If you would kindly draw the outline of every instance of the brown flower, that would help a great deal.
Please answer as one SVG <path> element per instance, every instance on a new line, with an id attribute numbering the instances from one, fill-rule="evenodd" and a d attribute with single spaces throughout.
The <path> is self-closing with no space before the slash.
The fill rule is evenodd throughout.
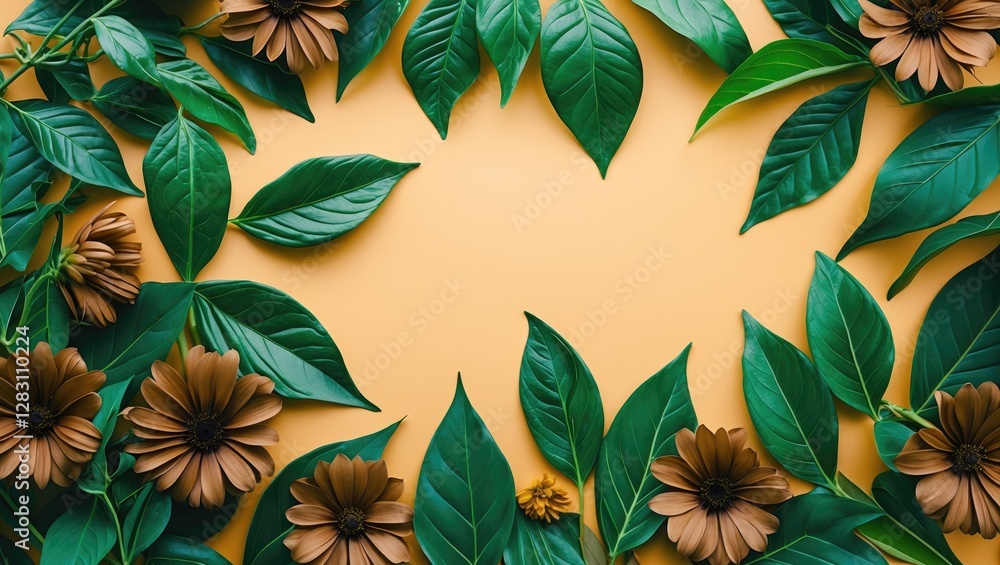
<path id="1" fill-rule="evenodd" d="M 8 477 L 24 463 L 38 486 L 44 489 L 50 480 L 59 486 L 68 487 L 79 478 L 83 469 L 100 446 L 102 434 L 91 422 L 103 403 L 97 392 L 106 380 L 102 371 L 89 371 L 76 348 L 67 348 L 54 355 L 46 342 L 39 342 L 28 356 L 0 358 L 0 479 Z M 28 399 L 27 422 L 17 416 L 23 409 L 23 398 L 17 395 L 25 393 Z M 27 445 L 28 461 L 20 460 L 20 448 Z M 20 435 L 33 436 L 30 440 L 16 439 Z"/>
<path id="2" fill-rule="evenodd" d="M 865 0 L 859 0 L 864 12 L 859 21 L 859 29 L 866 37 L 882 40 L 871 49 L 870 58 L 876 65 L 883 66 L 899 59 L 894 75 L 897 81 L 907 80 L 916 72 L 921 86 L 927 92 L 937 85 L 939 73 L 950 90 L 960 90 L 964 83 L 963 68 L 970 71 L 975 67 L 985 66 L 995 55 L 997 44 L 988 31 L 1000 27 L 1000 4 L 992 0 L 890 0 L 899 9 L 884 8 Z"/>
<path id="3" fill-rule="evenodd" d="M 403 538 L 413 532 L 413 509 L 398 500 L 403 491 L 403 480 L 396 478 L 389 478 L 385 461 L 363 461 L 359 456 L 349 460 L 344 454 L 338 454 L 331 463 L 319 462 L 315 468 L 313 478 L 299 479 L 291 485 L 291 492 L 299 504 L 286 511 L 286 518 L 297 527 L 283 540 L 296 563 L 318 565 L 381 565 L 407 562 L 411 556 Z"/>
<path id="4" fill-rule="evenodd" d="M 766 548 L 768 535 L 777 531 L 779 520 L 759 506 L 780 503 L 792 497 L 787 481 L 778 474 L 774 468 L 760 466 L 757 453 L 746 446 L 747 432 L 741 428 L 728 431 L 720 429 L 714 434 L 704 426 L 699 426 L 696 434 L 684 428 L 675 436 L 679 456 L 661 457 L 651 464 L 651 473 L 672 490 L 656 496 L 649 503 L 650 510 L 668 517 L 667 530 L 669 538 L 676 543 L 679 554 L 694 561 L 708 560 L 711 565 L 738 563 L 748 555 L 751 549 L 762 553 Z"/>
<path id="5" fill-rule="evenodd" d="M 896 467 L 903 473 L 922 477 L 916 486 L 916 496 L 924 512 L 933 518 L 943 520 L 943 530 L 948 533 L 958 529 L 967 534 L 980 533 L 985 539 L 996 537 L 1000 520 L 1000 389 L 993 382 L 985 382 L 978 389 L 967 383 L 953 396 L 940 391 L 936 393 L 940 422 L 940 428 L 924 428 L 911 436 L 895 460 Z"/>
<path id="6" fill-rule="evenodd" d="M 133 271 L 142 262 L 141 243 L 121 240 L 135 233 L 135 222 L 122 212 L 108 212 L 113 202 L 103 209 L 79 230 L 70 244 L 62 250 L 60 265 L 59 286 L 75 318 L 103 328 L 116 321 L 116 313 L 111 301 L 122 303 L 134 303 L 141 283 Z"/>
<path id="7" fill-rule="evenodd" d="M 173 498 L 195 507 L 217 508 L 223 503 L 226 492 L 242 493 L 251 491 L 264 475 L 271 476 L 275 468 L 273 460 L 264 447 L 278 443 L 277 432 L 263 423 L 277 414 L 282 406 L 281 400 L 273 394 L 274 382 L 254 373 L 236 379 L 240 355 L 232 350 L 221 356 L 217 353 L 206 353 L 203 346 L 191 348 L 186 359 L 186 381 L 168 364 L 158 361 L 152 366 L 152 378 L 145 379 L 141 386 L 142 395 L 151 408 L 128 407 L 122 415 L 134 425 L 134 434 L 144 441 L 126 445 L 125 452 L 138 456 L 134 471 L 147 474 L 147 480 L 155 481 L 158 490 L 172 489 Z"/>
<path id="8" fill-rule="evenodd" d="M 546 472 L 541 479 L 537 479 L 532 482 L 531 486 L 517 493 L 517 499 L 518 503 L 527 516 L 533 520 L 539 520 L 543 519 L 547 522 L 560 519 L 560 514 L 569 511 L 570 501 L 565 490 L 556 487 L 555 477 Z"/>
<path id="9" fill-rule="evenodd" d="M 338 50 L 331 29 L 346 35 L 349 25 L 341 11 L 346 5 L 346 0 L 223 0 L 221 10 L 229 15 L 221 29 L 224 36 L 232 41 L 244 41 L 253 39 L 253 54 L 265 51 L 268 60 L 274 61 L 284 52 L 288 66 L 292 72 L 299 73 L 304 72 L 307 63 L 318 69 L 328 60 L 338 60 Z"/>

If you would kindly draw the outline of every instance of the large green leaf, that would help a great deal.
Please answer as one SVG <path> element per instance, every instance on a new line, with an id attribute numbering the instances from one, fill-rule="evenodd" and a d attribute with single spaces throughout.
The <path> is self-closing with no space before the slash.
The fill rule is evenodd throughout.
<path id="1" fill-rule="evenodd" d="M 740 232 L 744 233 L 756 224 L 774 217 L 783 212 L 815 200 L 839 183 L 856 161 L 869 91 L 877 82 L 871 81 L 839 86 L 804 103 L 782 124 L 771 141 L 762 162 L 758 181 L 749 214 Z"/>
<path id="2" fill-rule="evenodd" d="M 80 505 L 71 507 L 54 522 L 47 532 L 45 542 L 42 548 L 40 565 L 98 565 L 113 548 L 117 540 L 117 535 L 115 525 L 104 504 L 95 497 L 90 496 Z"/>
<path id="3" fill-rule="evenodd" d="M 345 36 L 336 32 L 335 36 L 340 57 L 338 68 L 337 101 L 340 100 L 347 86 L 376 56 L 384 46 L 393 28 L 408 5 L 409 0 L 361 0 L 350 3 L 343 11 L 348 23 L 348 32 Z"/>
<path id="4" fill-rule="evenodd" d="M 845 53 L 836 47 L 822 42 L 809 39 L 785 39 L 769 43 L 746 59 L 722 84 L 710 100 L 697 121 L 695 134 L 717 113 L 730 106 L 786 87 L 811 78 L 833 74 L 857 67 L 871 65 L 866 59 Z"/>
<path id="5" fill-rule="evenodd" d="M 184 109 L 197 118 L 222 127 L 238 136 L 251 154 L 255 152 L 257 142 L 243 107 L 204 67 L 189 59 L 182 59 L 158 64 L 157 68 L 162 85 L 177 101 Z"/>
<path id="6" fill-rule="evenodd" d="M 480 0 L 477 5 L 476 23 L 480 39 L 488 56 L 497 69 L 501 87 L 501 107 L 505 106 L 511 96 L 530 54 L 541 27 L 541 9 L 537 0 Z"/>
<path id="7" fill-rule="evenodd" d="M 888 419 L 875 422 L 873 430 L 878 453 L 884 464 L 893 471 L 897 470 L 894 464 L 895 457 L 899 454 L 906 442 L 912 435 L 914 431 L 904 424 L 900 422 Z"/>
<path id="8" fill-rule="evenodd" d="M 856 278 L 821 252 L 816 253 L 816 267 L 808 295 L 806 325 L 810 348 L 817 370 L 835 395 L 848 405 L 878 419 L 879 404 L 891 378 L 895 353 L 889 324 L 877 302 Z"/>
<path id="9" fill-rule="evenodd" d="M 608 559 L 604 545 L 601 541 L 589 526 L 583 525 L 584 528 L 581 541 L 582 552 L 586 565 L 609 565 Z"/>
<path id="10" fill-rule="evenodd" d="M 949 92 L 927 98 L 923 100 L 916 100 L 913 102 L 923 102 L 948 107 L 958 107 L 988 105 L 1000 103 L 1000 84 L 991 84 L 989 85 L 973 86 L 967 87 L 957 91 Z"/>
<path id="11" fill-rule="evenodd" d="M 48 258 L 43 267 L 33 273 L 25 291 L 24 307 L 19 326 L 28 328 L 27 337 L 32 348 L 41 342 L 47 342 L 53 351 L 59 351 L 67 346 L 69 340 L 70 310 L 58 283 L 58 272 L 63 226 L 61 218 L 52 241 Z"/>
<path id="12" fill-rule="evenodd" d="M 247 565 L 284 565 L 294 563 L 287 548 L 283 544 L 284 537 L 292 530 L 292 524 L 285 518 L 285 512 L 297 503 L 291 494 L 290 485 L 300 478 L 312 477 L 315 467 L 321 461 L 330 463 L 338 453 L 351 458 L 358 456 L 365 460 L 376 460 L 382 458 L 383 450 L 400 424 L 397 422 L 382 430 L 356 439 L 325 445 L 297 458 L 284 467 L 267 486 L 256 506 L 247 537 L 243 562 Z"/>
<path id="13" fill-rule="evenodd" d="M 125 516 L 122 524 L 123 534 L 123 545 L 127 554 L 125 563 L 133 563 L 136 558 L 157 540 L 166 527 L 170 519 L 171 499 L 169 494 L 158 491 L 154 483 L 146 483 L 138 495 L 135 502 Z"/>
<path id="14" fill-rule="evenodd" d="M 157 540 L 149 549 L 146 565 L 231 565 L 230 561 L 216 551 L 200 542 L 178 536 L 164 535 Z"/>
<path id="15" fill-rule="evenodd" d="M 422 549 L 433 565 L 450 565 L 460 563 L 475 565 L 493 565 L 500 560 L 512 530 L 516 508 L 513 478 L 508 464 L 485 424 L 470 403 L 459 376 L 455 399 L 432 438 L 422 464 L 417 485 L 414 522 L 416 535 Z"/>
<path id="16" fill-rule="evenodd" d="M 68 104 L 71 100 L 86 101 L 91 99 L 97 92 L 93 82 L 88 64 L 79 60 L 72 60 L 55 64 L 40 64 L 35 67 L 35 71 L 37 82 L 49 101 L 61 104 Z"/>
<path id="17" fill-rule="evenodd" d="M 846 48 L 846 44 L 831 33 L 831 29 L 848 33 L 852 31 L 844 25 L 833 8 L 832 3 L 825 0 L 763 0 L 772 16 L 790 38 L 807 39 L 833 44 L 841 48 Z"/>
<path id="18" fill-rule="evenodd" d="M 141 196 L 142 192 L 131 181 L 125 168 L 120 151 L 106 129 L 90 114 L 79 108 L 37 100 L 15 102 L 14 123 L 23 134 L 30 139 L 37 150 L 45 159 L 67 174 L 89 184 L 111 188 L 130 195 Z"/>
<path id="19" fill-rule="evenodd" d="M 963 240 L 1000 234 L 1000 211 L 991 214 L 972 216 L 961 219 L 955 223 L 941 228 L 928 235 L 920 245 L 903 271 L 889 289 L 888 295 L 890 299 L 904 289 L 913 279 L 921 268 L 938 255 L 953 245 Z"/>
<path id="20" fill-rule="evenodd" d="M 1000 126 L 1000 105 L 953 109 L 933 117 L 908 136 L 888 157 L 877 176 L 867 217 L 845 244 L 839 255 L 838 260 L 858 247 L 937 225 L 951 218 L 963 209 L 985 189 L 1000 173 Z"/>
<path id="21" fill-rule="evenodd" d="M 936 412 L 935 391 L 942 390 L 952 395 L 965 383 L 979 384 L 996 379 L 996 367 L 1000 365 L 1000 285 L 996 285 L 996 278 L 1000 272 L 1000 247 L 964 270 L 947 282 L 931 303 L 916 341 L 911 374 L 910 405 L 917 412 Z"/>
<path id="22" fill-rule="evenodd" d="M 75 2 L 57 2 L 50 0 L 32 0 L 16 19 L 8 25 L 4 33 L 9 34 L 13 31 L 24 31 L 33 35 L 44 36 L 52 30 L 68 12 Z M 70 16 L 56 32 L 63 31 L 67 32 L 82 24 L 85 16 L 92 12 L 92 0 L 85 0 L 84 5 Z"/>
<path id="23" fill-rule="evenodd" d="M 99 410 L 91 422 L 100 431 L 102 438 L 99 448 L 93 455 L 85 470 L 77 482 L 77 486 L 84 492 L 92 494 L 105 493 L 111 481 L 111 470 L 108 469 L 106 453 L 106 448 L 114 433 L 117 422 L 117 417 L 122 408 L 121 405 L 131 381 L 127 380 L 102 387 L 99 392 L 102 402 Z"/>
<path id="24" fill-rule="evenodd" d="M 522 512 L 515 511 L 514 527 L 503 555 L 503 563 L 508 564 L 559 565 L 585 565 L 580 547 L 579 515 L 571 513 L 563 514 L 559 520 L 549 523 L 530 519 Z"/>
<path id="25" fill-rule="evenodd" d="M 370 216 L 382 203 L 396 183 L 407 173 L 417 167 L 418 163 L 398 163 L 370 155 L 315 158 L 299 163 L 279 178 L 258 191 L 232 223 L 253 236 L 277 244 L 292 247 L 304 247 L 330 241 L 352 230 Z"/>
<path id="26" fill-rule="evenodd" d="M 402 56 L 403 72 L 418 102 L 443 139 L 447 136 L 450 115 L 457 100 L 475 81 L 479 73 L 480 63 L 476 26 L 476 2 L 472 0 L 431 0 L 416 18 L 404 41 Z"/>
<path id="27" fill-rule="evenodd" d="M 195 317 L 206 346 L 216 351 L 237 350 L 240 355 L 240 369 L 243 374 L 258 373 L 274 380 L 276 393 L 287 398 L 312 399 L 378 411 L 377 407 L 364 398 L 353 382 L 340 352 L 330 335 L 312 313 L 291 297 L 277 289 L 251 281 L 215 281 L 198 284 L 194 296 Z"/>
<path id="28" fill-rule="evenodd" d="M 676 32 L 691 40 L 717 64 L 728 72 L 732 72 L 754 52 L 744 31 L 732 9 L 722 0 L 632 0 L 638 5 L 650 11 L 669 27 Z"/>
<path id="29" fill-rule="evenodd" d="M 104 84 L 90 102 L 117 126 L 129 133 L 148 140 L 153 140 L 164 126 L 177 116 L 177 108 L 172 98 L 159 88 L 131 77 L 119 77 Z"/>
<path id="30" fill-rule="evenodd" d="M 542 24 L 540 48 L 542 80 L 547 94 L 556 112 L 595 162 L 604 178 L 612 159 L 624 140 L 638 108 L 643 86 L 642 66 L 637 48 L 625 27 L 597 0 L 558 0 L 549 10 Z"/>
<path id="31" fill-rule="evenodd" d="M 159 76 L 156 66 L 156 55 L 153 46 L 140 30 L 120 16 L 107 15 L 93 19 L 93 25 L 96 36 L 107 57 L 120 69 L 126 73 L 144 82 L 155 85 L 159 85 Z"/>
<path id="32" fill-rule="evenodd" d="M 521 362 L 519 391 L 521 407 L 534 440 L 548 461 L 577 485 L 582 485 L 590 474 L 597 460 L 604 428 L 604 413 L 599 390 L 592 374 L 577 352 L 552 328 L 530 313 L 525 313 L 528 321 L 529 331 Z"/>
<path id="33" fill-rule="evenodd" d="M 819 376 L 810 360 L 795 346 L 769 331 L 744 311 L 743 315 L 746 338 L 743 360 L 743 387 L 747 405 L 754 426 L 770 454 L 789 471 L 800 478 L 821 485 L 835 485 L 838 445 L 838 422 L 830 391 Z"/>
<path id="34" fill-rule="evenodd" d="M 3 108 L 0 112 L 0 154 L 3 165 L 0 180 L 0 267 L 9 266 L 18 271 L 25 270 L 42 233 L 43 216 L 35 199 L 46 190 L 52 182 L 53 168 L 35 148 L 30 139 L 14 127 L 7 109 Z"/>
<path id="35" fill-rule="evenodd" d="M 698 424 L 688 389 L 686 368 L 690 344 L 678 357 L 647 380 L 633 392 L 617 414 L 602 445 L 595 478 L 595 491 L 599 527 L 611 555 L 620 555 L 645 543 L 664 522 L 664 517 L 651 511 L 647 505 L 653 497 L 665 491 L 665 486 L 650 473 L 650 465 L 659 457 L 676 454 L 674 439 L 677 432 L 684 428 L 694 430 Z"/>
<path id="36" fill-rule="evenodd" d="M 210 60 L 227 76 L 251 92 L 278 105 L 310 122 L 316 121 L 309 107 L 304 87 L 301 80 L 297 75 L 286 72 L 276 63 L 253 55 L 252 40 L 241 42 L 234 42 L 222 37 L 210 37 L 198 36 Z"/>
<path id="37" fill-rule="evenodd" d="M 179 114 L 174 120 L 167 124 L 153 141 L 143 162 L 143 169 L 150 212 L 154 227 L 174 266 L 184 280 L 193 281 L 199 272 L 213 257 L 221 244 L 226 228 L 232 188 L 228 164 L 223 150 L 209 133 Z"/>

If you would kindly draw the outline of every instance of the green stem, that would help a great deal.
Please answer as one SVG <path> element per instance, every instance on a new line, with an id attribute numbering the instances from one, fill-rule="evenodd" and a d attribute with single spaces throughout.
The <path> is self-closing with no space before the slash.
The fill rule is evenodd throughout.
<path id="1" fill-rule="evenodd" d="M 203 343 L 195 318 L 193 308 L 188 311 L 187 324 L 188 330 L 190 331 L 193 345 L 195 346 L 204 344 Z"/>
<path id="2" fill-rule="evenodd" d="M 18 510 L 18 508 L 7 492 L 5 488 L 0 488 L 0 495 L 11 509 L 12 513 Z M 44 544 L 45 540 L 44 536 L 39 532 L 29 520 L 28 528 L 30 533 L 37 539 L 40 544 Z"/>
<path id="3" fill-rule="evenodd" d="M 577 482 L 579 499 L 579 518 L 580 542 L 581 552 L 584 552 L 584 547 L 585 531 L 586 527 L 585 522 L 585 503 L 584 482 Z"/>
<path id="4" fill-rule="evenodd" d="M 182 329 L 177 338 L 177 344 L 179 349 L 182 362 L 186 361 L 187 356 L 190 349 L 185 331 Z"/>
<path id="5" fill-rule="evenodd" d="M 898 416 L 920 425 L 925 428 L 935 428 L 936 426 L 932 423 L 913 411 L 902 407 L 885 400 L 882 400 L 880 404 L 888 409 Z"/>
<path id="6" fill-rule="evenodd" d="M 120 520 L 119 520 L 116 508 L 105 492 L 105 493 L 100 493 L 99 497 L 103 500 L 108 509 L 109 513 L 113 519 L 115 524 L 119 545 L 119 550 L 121 553 L 123 562 L 127 562 L 129 560 L 125 550 L 124 541 Z"/>
<path id="7" fill-rule="evenodd" d="M 226 15 L 225 13 L 219 12 L 207 19 L 198 24 L 192 26 L 182 27 L 180 33 L 183 34 L 188 34 L 193 33 L 205 27 L 210 24 L 214 21 Z"/>

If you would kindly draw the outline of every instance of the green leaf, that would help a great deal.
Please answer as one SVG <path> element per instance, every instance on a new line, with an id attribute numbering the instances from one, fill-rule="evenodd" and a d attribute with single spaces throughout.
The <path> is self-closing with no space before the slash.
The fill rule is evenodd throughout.
<path id="1" fill-rule="evenodd" d="M 149 549 L 148 557 L 145 561 L 146 565 L 231 565 L 230 561 L 214 550 L 200 542 L 177 536 L 166 535 L 159 538 Z"/>
<path id="2" fill-rule="evenodd" d="M 920 245 L 903 271 L 889 289 L 888 298 L 892 298 L 906 287 L 913 279 L 921 268 L 938 255 L 953 245 L 963 240 L 1000 234 L 1000 211 L 991 214 L 972 216 L 961 219 L 955 223 L 941 228 L 928 235 Z"/>
<path id="3" fill-rule="evenodd" d="M 576 351 L 555 330 L 533 315 L 526 312 L 529 328 L 528 338 L 523 353 L 520 372 L 520 403 L 534 440 L 548 461 L 577 485 L 582 485 L 590 474 L 597 460 L 604 428 L 604 413 L 599 390 L 592 374 Z"/>
<path id="4" fill-rule="evenodd" d="M 107 384 L 119 383 L 135 377 L 147 377 L 153 362 L 165 359 L 177 337 L 183 329 L 194 291 L 194 285 L 186 283 L 164 283 L 148 282 L 143 284 L 134 304 L 117 306 L 117 322 L 103 330 L 96 327 L 83 327 L 73 342 L 90 369 L 104 371 L 107 378 Z"/>
<path id="5" fill-rule="evenodd" d="M 830 2 L 823 0 L 764 0 L 764 3 L 774 19 L 790 38 L 814 40 L 835 45 L 841 49 L 853 48 L 829 32 L 831 28 L 850 34 L 852 30 L 844 25 Z"/>
<path id="6" fill-rule="evenodd" d="M 70 314 L 69 307 L 64 296 L 59 288 L 57 274 L 61 248 L 63 224 L 61 217 L 51 245 L 49 257 L 44 266 L 33 274 L 25 295 L 24 308 L 19 326 L 28 328 L 27 336 L 32 348 L 40 342 L 47 342 L 53 351 L 58 351 L 68 346 L 69 336 Z"/>
<path id="7" fill-rule="evenodd" d="M 123 524 L 123 545 L 127 554 L 124 563 L 132 563 L 137 557 L 157 540 L 166 527 L 170 517 L 171 501 L 169 494 L 159 492 L 154 483 L 147 483 L 139 494 L 135 502 L 125 517 Z"/>
<path id="8" fill-rule="evenodd" d="M 451 112 L 459 97 L 475 82 L 480 70 L 480 62 L 476 28 L 476 2 L 472 0 L 431 0 L 416 18 L 404 41 L 402 56 L 403 72 L 421 108 L 436 128 L 442 139 L 446 138 Z"/>
<path id="9" fill-rule="evenodd" d="M 422 464 L 417 485 L 414 526 L 420 545 L 432 565 L 446 565 L 460 563 L 491 565 L 500 561 L 512 529 L 516 507 L 513 478 L 508 464 L 485 424 L 470 403 L 459 376 L 455 399 L 432 438 Z"/>
<path id="10" fill-rule="evenodd" d="M 0 267 L 10 266 L 17 271 L 25 271 L 41 235 L 44 216 L 39 209 L 36 200 L 51 185 L 54 169 L 37 151 L 29 138 L 13 125 L 6 107 L 0 113 L 0 155 L 3 165 L 0 178 Z"/>
<path id="11" fill-rule="evenodd" d="M 1000 160 L 995 158 L 1000 151 L 1000 105 L 994 106 L 962 108 L 946 111 L 930 119 L 907 137 L 887 158 L 876 179 L 868 215 L 840 251 L 838 260 L 858 247 L 937 225 L 956 215 L 983 191 L 1000 173 Z"/>
<path id="12" fill-rule="evenodd" d="M 763 160 L 750 212 L 741 230 L 743 234 L 753 226 L 788 210 L 806 204 L 821 196 L 840 182 L 856 161 L 869 91 L 877 82 L 871 81 L 839 86 L 804 103 L 782 125 L 771 140 Z"/>
<path id="13" fill-rule="evenodd" d="M 75 3 L 65 2 L 55 2 L 51 0 L 33 0 L 24 10 L 6 29 L 4 35 L 9 34 L 13 31 L 24 31 L 30 34 L 42 37 L 48 34 L 52 30 Z M 87 10 L 81 9 L 70 16 L 57 32 L 63 31 L 68 32 L 83 23 Z M 90 7 L 86 1 L 84 7 Z"/>
<path id="14" fill-rule="evenodd" d="M 194 296 L 195 316 L 206 346 L 216 351 L 237 350 L 240 355 L 241 374 L 256 373 L 269 377 L 275 382 L 275 393 L 287 398 L 311 399 L 379 411 L 358 390 L 352 380 L 339 350 L 330 336 L 314 315 L 291 297 L 277 289 L 251 281 L 215 281 L 198 284 Z"/>
<path id="15" fill-rule="evenodd" d="M 843 21 L 854 29 L 858 29 L 859 19 L 864 12 L 857 0 L 831 0 L 830 2 L 837 13 Z"/>
<path id="16" fill-rule="evenodd" d="M 735 14 L 723 0 L 632 0 L 638 5 L 653 13 L 665 24 L 676 32 L 691 40 L 717 64 L 730 74 L 753 53 L 748 39 Z"/>
<path id="17" fill-rule="evenodd" d="M 131 381 L 127 380 L 103 387 L 99 392 L 102 402 L 100 409 L 91 422 L 101 432 L 102 438 L 98 450 L 94 453 L 83 474 L 77 482 L 77 486 L 84 492 L 92 494 L 101 494 L 106 492 L 111 480 L 110 473 L 107 465 L 106 448 L 115 430 L 118 415 L 121 410 L 121 405 Z"/>
<path id="18" fill-rule="evenodd" d="M 834 485 L 837 465 L 838 433 L 837 417 L 830 392 L 807 357 L 795 346 L 769 331 L 744 311 L 746 342 L 743 357 L 743 387 L 747 405 L 754 426 L 771 455 L 790 472 L 798 477 L 815 484 Z"/>
<path id="19" fill-rule="evenodd" d="M 874 433 L 877 451 L 884 464 L 894 471 L 898 471 L 894 464 L 895 457 L 899 454 L 908 439 L 913 435 L 913 430 L 903 423 L 891 420 L 884 420 L 874 423 Z"/>
<path id="20" fill-rule="evenodd" d="M 293 527 L 285 516 L 286 510 L 297 503 L 291 494 L 290 485 L 300 478 L 312 477 L 314 469 L 320 460 L 329 463 L 339 453 L 351 458 L 358 456 L 365 460 L 377 460 L 381 458 L 384 449 L 401 422 L 397 422 L 384 429 L 363 437 L 347 441 L 334 443 L 318 448 L 292 461 L 281 470 L 268 485 L 256 506 L 247 537 L 244 554 L 244 562 L 248 565 L 271 565 L 292 563 L 290 552 L 281 542 Z"/>
<path id="21" fill-rule="evenodd" d="M 910 403 L 913 410 L 926 417 L 928 411 L 936 416 L 935 391 L 940 390 L 953 395 L 965 383 L 979 384 L 996 379 L 996 367 L 1000 365 L 1000 289 L 995 280 L 1000 269 L 1000 247 L 984 258 L 968 267 L 947 282 L 931 303 L 916 341 L 911 374 Z"/>
<path id="22" fill-rule="evenodd" d="M 23 275 L 13 279 L 0 287 L 0 334 L 6 341 L 11 341 L 15 333 L 17 324 L 23 311 L 25 294 L 30 283 L 30 276 Z"/>
<path id="23" fill-rule="evenodd" d="M 514 527 L 503 555 L 503 563 L 508 564 L 560 565 L 584 565 L 580 547 L 579 514 L 564 513 L 559 520 L 549 523 L 530 519 L 522 512 L 515 511 Z"/>
<path id="24" fill-rule="evenodd" d="M 511 96 L 531 52 L 541 27 L 541 9 L 537 0 L 482 0 L 477 3 L 476 14 L 476 25 L 480 39 L 488 56 L 498 71 L 501 87 L 501 107 L 505 106 Z"/>
<path id="25" fill-rule="evenodd" d="M 93 19 L 93 27 L 98 41 L 113 64 L 126 73 L 144 82 L 155 85 L 159 85 L 159 75 L 156 65 L 156 54 L 152 45 L 139 29 L 121 17 L 113 15 L 107 15 Z"/>
<path id="26" fill-rule="evenodd" d="M 118 127 L 133 135 L 149 140 L 154 140 L 163 127 L 177 116 L 177 109 L 172 98 L 162 90 L 132 77 L 119 77 L 106 83 L 90 102 Z"/>
<path id="27" fill-rule="evenodd" d="M 878 420 L 879 404 L 890 380 L 895 354 L 890 327 L 880 307 L 864 286 L 847 271 L 822 253 L 816 252 L 816 267 L 808 295 L 806 325 L 810 348 L 817 370 L 835 395 L 848 405 Z"/>
<path id="28" fill-rule="evenodd" d="M 72 506 L 54 522 L 47 532 L 41 555 L 40 565 L 98 565 L 115 545 L 117 538 L 115 525 L 105 506 L 95 497 L 90 497 L 78 506 Z"/>
<path id="29" fill-rule="evenodd" d="M 359 0 L 348 5 L 343 12 L 348 24 L 348 34 L 335 33 L 340 58 L 338 65 L 337 102 L 339 101 L 349 83 L 374 59 L 384 46 L 393 28 L 408 5 L 410 0 Z"/>
<path id="30" fill-rule="evenodd" d="M 197 118 L 209 123 L 218 125 L 238 136 L 252 155 L 256 150 L 256 140 L 243 107 L 205 68 L 188 58 L 162 63 L 157 66 L 162 85 L 186 110 Z"/>
<path id="31" fill-rule="evenodd" d="M 193 281 L 200 271 L 213 257 L 221 244 L 226 228 L 232 188 L 228 164 L 223 150 L 209 133 L 179 114 L 175 119 L 165 126 L 153 141 L 143 162 L 143 169 L 150 212 L 154 227 L 174 266 L 184 280 Z"/>
<path id="32" fill-rule="evenodd" d="M 624 26 L 597 0 L 558 0 L 549 10 L 542 24 L 540 48 L 542 80 L 547 94 L 556 112 L 595 162 L 604 178 L 612 159 L 624 140 L 638 108 L 643 86 L 642 65 L 636 46 Z"/>
<path id="33" fill-rule="evenodd" d="M 645 543 L 663 523 L 666 518 L 651 511 L 648 506 L 649 501 L 656 495 L 666 491 L 665 486 L 650 473 L 650 465 L 659 457 L 676 454 L 674 439 L 677 432 L 684 428 L 694 430 L 697 426 L 697 420 L 688 389 L 686 369 L 690 348 L 689 344 L 680 355 L 638 387 L 629 397 L 613 421 L 602 446 L 595 477 L 595 492 L 599 528 L 611 555 L 620 555 Z"/>
<path id="34" fill-rule="evenodd" d="M 725 80 L 709 101 L 698 120 L 695 130 L 695 135 L 717 113 L 730 106 L 786 87 L 811 78 L 833 74 L 861 66 L 870 66 L 869 61 L 858 56 L 850 55 L 831 45 L 810 39 L 785 39 L 770 43 L 754 53 Z"/>
<path id="35" fill-rule="evenodd" d="M 914 102 L 923 102 L 948 107 L 983 106 L 1000 103 L 1000 85 L 992 84 L 993 85 L 972 86 L 964 88 L 958 91 L 948 92 L 921 100 Z"/>
<path id="36" fill-rule="evenodd" d="M 101 124 L 90 114 L 79 108 L 37 100 L 14 102 L 13 107 L 17 110 L 13 120 L 20 132 L 30 139 L 37 150 L 45 159 L 67 174 L 89 184 L 111 188 L 129 195 L 142 196 L 142 192 L 130 180 L 117 145 Z"/>
<path id="37" fill-rule="evenodd" d="M 43 92 L 50 101 L 61 104 L 67 104 L 72 100 L 85 101 L 89 100 L 97 93 L 87 63 L 80 60 L 75 59 L 70 61 L 51 65 L 41 64 L 35 67 L 36 78 Z"/>
<path id="38" fill-rule="evenodd" d="M 582 538 L 582 547 L 584 559 L 586 565 L 609 565 L 606 551 L 603 544 L 597 536 L 588 526 L 584 525 L 584 530 Z"/>
<path id="39" fill-rule="evenodd" d="M 182 20 L 176 16 L 167 15 L 159 6 L 151 2 L 127 2 L 126 4 L 115 9 L 111 13 L 120 16 L 134 25 L 152 44 L 157 53 L 174 58 L 182 58 L 186 56 L 186 47 L 179 38 L 183 24 Z"/>
<path id="40" fill-rule="evenodd" d="M 309 107 L 302 81 L 297 75 L 287 73 L 276 63 L 254 56 L 252 49 L 252 40 L 241 42 L 234 42 L 222 37 L 210 37 L 198 36 L 210 60 L 227 76 L 251 92 L 282 107 L 312 123 L 315 119 Z"/>
<path id="41" fill-rule="evenodd" d="M 5 536 L 0 536 L 0 565 L 34 565 L 34 561 L 30 557 L 28 552 L 20 547 L 14 545 L 14 540 L 9 539 Z"/>
<path id="42" fill-rule="evenodd" d="M 407 173 L 417 167 L 418 163 L 398 163 L 370 155 L 316 158 L 299 163 L 279 178 L 259 190 L 232 223 L 254 237 L 273 243 L 290 247 L 305 247 L 330 241 L 352 230 L 370 216 L 382 203 L 396 183 Z"/>

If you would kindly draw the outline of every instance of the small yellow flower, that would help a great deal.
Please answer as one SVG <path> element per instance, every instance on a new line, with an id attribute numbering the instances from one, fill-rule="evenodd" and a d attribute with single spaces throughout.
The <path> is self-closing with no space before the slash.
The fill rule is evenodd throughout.
<path id="1" fill-rule="evenodd" d="M 547 522 L 560 519 L 560 514 L 569 511 L 569 499 L 565 490 L 556 487 L 555 477 L 545 472 L 543 477 L 532 482 L 530 487 L 517 493 L 517 499 L 518 503 L 527 516 L 535 521 L 543 519 Z"/>

